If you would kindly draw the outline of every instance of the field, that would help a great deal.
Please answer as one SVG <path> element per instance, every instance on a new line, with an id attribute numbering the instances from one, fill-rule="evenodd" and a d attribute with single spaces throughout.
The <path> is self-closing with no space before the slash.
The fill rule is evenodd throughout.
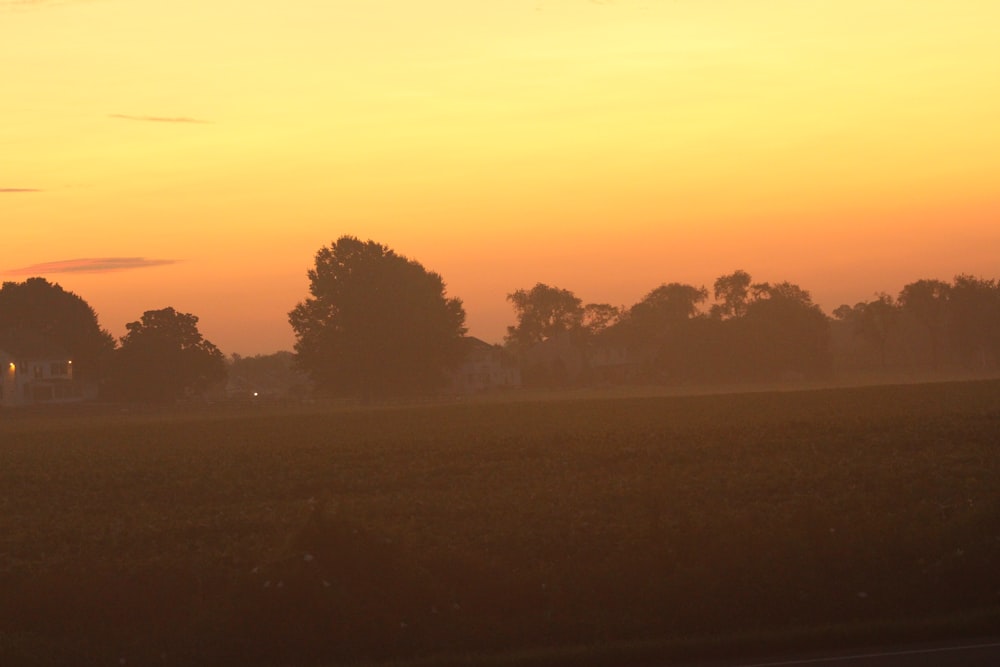
<path id="1" fill-rule="evenodd" d="M 491 402 L 362 409 L 326 407 L 172 409 L 145 413 L 89 410 L 0 413 L 0 664 L 321 665 L 395 659 L 456 664 L 490 656 L 495 664 L 647 660 L 791 646 L 986 632 L 1000 624 L 1000 381 L 984 381 L 850 389 L 695 396 Z"/>

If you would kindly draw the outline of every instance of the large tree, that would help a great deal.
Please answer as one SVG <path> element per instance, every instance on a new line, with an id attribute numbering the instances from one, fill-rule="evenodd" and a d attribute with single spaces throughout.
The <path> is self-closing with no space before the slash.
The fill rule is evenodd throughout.
<path id="1" fill-rule="evenodd" d="M 922 279 L 904 286 L 899 295 L 898 300 L 902 312 L 926 331 L 931 368 L 938 369 L 940 362 L 940 352 L 947 329 L 948 302 L 952 287 L 947 283 L 934 279 Z"/>
<path id="2" fill-rule="evenodd" d="M 445 284 L 440 275 L 374 241 L 363 242 L 352 236 L 343 236 L 333 244 L 318 251 L 315 258 L 315 267 L 308 272 L 311 296 L 296 306 L 288 316 L 296 335 L 295 352 L 299 367 L 310 374 L 319 389 L 343 395 L 352 395 L 367 401 L 372 398 L 418 393 L 437 388 L 446 380 L 446 371 L 459 363 L 462 356 L 465 314 L 461 299 L 446 297 Z"/>
<path id="3" fill-rule="evenodd" d="M 827 374 L 830 369 L 830 321 L 812 300 L 809 291 L 787 281 L 775 284 L 758 282 L 750 287 L 752 295 L 743 318 L 731 320 L 740 325 L 740 333 L 745 349 L 747 365 L 744 372 L 761 377 L 801 376 L 815 376 Z"/>
<path id="4" fill-rule="evenodd" d="M 583 326 L 585 311 L 582 301 L 570 291 L 538 282 L 531 290 L 519 289 L 507 296 L 514 308 L 518 324 L 508 327 L 507 342 L 516 348 L 525 350 L 541 342 L 567 332 L 579 332 Z"/>
<path id="5" fill-rule="evenodd" d="M 202 336 L 197 327 L 198 319 L 195 315 L 178 312 L 169 307 L 159 310 L 145 311 L 140 320 L 126 324 L 127 334 L 121 338 L 121 344 L 115 354 L 112 388 L 114 393 L 127 400 L 158 402 L 201 394 L 209 387 L 226 379 L 225 358 L 218 348 Z"/>
<path id="6" fill-rule="evenodd" d="M 711 309 L 711 314 L 715 317 L 722 319 L 743 317 L 746 313 L 752 280 L 751 276 L 746 271 L 737 270 L 732 274 L 721 276 L 714 283 L 714 296 L 717 302 Z"/>
<path id="7" fill-rule="evenodd" d="M 878 358 L 880 367 L 884 370 L 887 366 L 888 341 L 890 336 L 897 327 L 899 318 L 899 306 L 889 294 L 879 292 L 874 300 L 858 303 L 851 307 L 845 304 L 837 308 L 834 312 L 834 316 L 841 320 L 849 323 L 853 328 L 853 333 L 865 341 L 875 352 Z"/>
<path id="8" fill-rule="evenodd" d="M 641 301 L 633 306 L 630 312 L 631 319 L 639 326 L 644 326 L 661 333 L 700 314 L 699 306 L 707 300 L 708 292 L 703 286 L 699 287 L 675 282 L 676 283 L 663 284 L 649 292 Z"/>
<path id="9" fill-rule="evenodd" d="M 986 279 L 964 274 L 956 276 L 950 291 L 948 303 L 950 315 L 949 323 L 952 329 L 953 342 L 960 361 L 969 367 L 984 369 L 996 364 L 1000 358 L 1000 284 L 994 279 Z"/>
<path id="10" fill-rule="evenodd" d="M 634 349 L 646 351 L 654 356 L 650 369 L 669 380 L 689 379 L 702 363 L 695 361 L 701 353 L 701 344 L 704 340 L 699 328 L 701 316 L 700 305 L 709 297 L 706 288 L 674 282 L 660 285 L 649 292 L 642 300 L 631 307 L 622 320 L 621 332 Z"/>
<path id="11" fill-rule="evenodd" d="M 94 380 L 100 375 L 104 361 L 114 348 L 114 338 L 99 326 L 96 313 L 81 297 L 40 277 L 32 277 L 21 283 L 5 282 L 0 289 L 0 348 L 29 340 L 37 346 L 54 346 L 74 360 L 74 375 L 79 379 Z"/>

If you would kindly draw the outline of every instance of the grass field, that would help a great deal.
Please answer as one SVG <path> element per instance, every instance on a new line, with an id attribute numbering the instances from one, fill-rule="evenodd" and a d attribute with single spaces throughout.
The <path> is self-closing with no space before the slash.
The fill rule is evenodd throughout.
<path id="1" fill-rule="evenodd" d="M 877 641 L 901 632 L 981 632 L 1000 620 L 1000 381 L 985 381 L 776 393 L 498 402 L 364 409 L 317 406 L 257 410 L 221 408 L 136 414 L 89 410 L 0 413 L 0 664 L 327 665 L 348 661 L 506 655 L 505 661 L 586 663 L 586 656 L 649 659 L 787 642 Z"/>

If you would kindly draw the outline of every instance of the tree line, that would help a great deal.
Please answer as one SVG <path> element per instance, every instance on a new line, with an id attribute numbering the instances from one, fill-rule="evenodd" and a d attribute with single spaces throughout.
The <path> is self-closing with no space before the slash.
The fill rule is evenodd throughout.
<path id="1" fill-rule="evenodd" d="M 814 303 L 808 290 L 789 282 L 757 282 L 746 271 L 738 270 L 716 279 L 711 288 L 674 282 L 660 284 L 631 306 L 585 302 L 569 290 L 540 283 L 508 293 L 515 320 L 504 337 L 502 353 L 519 361 L 524 385 L 548 386 L 605 381 L 706 382 L 828 377 L 839 371 L 881 371 L 961 369 L 996 371 L 1000 365 L 1000 284 L 995 280 L 959 274 L 951 283 L 923 278 L 905 286 L 897 296 L 877 292 L 872 300 L 837 307 L 829 317 Z M 294 357 L 283 353 L 273 364 L 259 357 L 232 360 L 248 377 L 264 368 L 272 376 L 305 373 L 319 392 L 368 400 L 441 391 L 467 351 L 463 301 L 447 294 L 443 277 L 380 243 L 345 235 L 317 252 L 309 274 L 309 295 L 288 313 L 295 336 Z M 221 351 L 198 332 L 196 316 L 169 308 L 148 311 L 126 327 L 127 334 L 116 340 L 98 325 L 96 313 L 81 298 L 39 277 L 20 283 L 6 282 L 0 290 L 0 349 L 27 338 L 56 345 L 74 358 L 77 377 L 100 384 L 103 396 L 113 399 L 159 401 L 200 394 L 225 380 L 227 365 Z"/>
<path id="2" fill-rule="evenodd" d="M 585 303 L 570 290 L 541 283 L 512 291 L 507 298 L 513 308 L 515 323 L 507 328 L 503 351 L 519 361 L 525 385 L 555 385 L 607 380 L 611 357 L 637 381 L 676 382 L 748 381 L 799 378 L 826 378 L 839 371 L 896 371 L 949 368 L 995 371 L 1000 365 L 1000 284 L 995 280 L 959 274 L 952 283 L 922 279 L 906 285 L 895 299 L 881 292 L 870 301 L 841 306 L 829 317 L 813 301 L 809 291 L 791 282 L 759 282 L 742 269 L 715 279 L 712 288 L 673 282 L 654 287 L 639 303 L 626 307 L 603 303 Z M 296 360 L 324 391 L 362 397 L 430 391 L 448 381 L 444 372 L 461 361 L 465 314 L 460 299 L 447 297 L 442 277 L 383 245 L 346 236 L 318 252 L 310 275 L 310 296 L 289 314 L 296 337 Z"/>
<path id="3" fill-rule="evenodd" d="M 747 272 L 738 271 L 718 279 L 714 286 L 715 303 L 708 305 L 709 292 L 705 287 L 679 283 L 665 283 L 651 290 L 642 300 L 630 307 L 615 307 L 609 304 L 585 304 L 570 291 L 537 283 L 531 290 L 518 290 L 509 295 L 518 323 L 508 328 L 506 343 L 527 361 L 521 369 L 527 384 L 558 384 L 568 379 L 559 372 L 565 364 L 565 356 L 549 355 L 532 362 L 534 347 L 558 340 L 569 353 L 590 348 L 616 348 L 624 352 L 620 356 L 634 367 L 634 378 L 646 381 L 688 381 L 752 379 L 793 376 L 819 377 L 829 373 L 830 330 L 828 321 L 807 291 L 792 283 L 754 283 Z M 575 375 L 581 381 L 601 379 L 584 363 Z"/>
<path id="4" fill-rule="evenodd" d="M 128 401 L 159 402 L 199 395 L 207 389 L 224 381 L 226 374 L 225 358 L 216 346 L 202 336 L 197 327 L 198 318 L 192 314 L 179 312 L 171 307 L 144 312 L 139 319 L 125 325 L 127 333 L 117 340 L 99 325 L 96 313 L 83 298 L 40 277 L 32 277 L 23 282 L 4 282 L 0 290 L 0 349 L 10 352 L 46 357 L 58 355 L 72 359 L 74 379 L 98 387 L 102 398 Z"/>
<path id="5" fill-rule="evenodd" d="M 883 370 L 902 368 L 996 370 L 1000 364 L 1000 281 L 962 274 L 949 283 L 940 280 L 924 279 L 908 284 L 894 297 L 886 293 L 879 293 L 871 300 L 838 307 L 833 313 L 836 322 L 853 335 L 853 345 L 842 345 L 840 365 L 850 368 L 876 367 Z"/>
<path id="6" fill-rule="evenodd" d="M 571 291 L 539 283 L 529 290 L 519 289 L 509 295 L 518 323 L 508 328 L 505 343 L 528 362 L 522 369 L 528 384 L 558 384 L 567 380 L 559 374 L 564 357 L 532 355 L 532 350 L 551 341 L 561 341 L 565 350 L 616 348 L 628 350 L 641 380 L 670 382 L 767 380 L 828 377 L 837 371 L 904 371 L 953 369 L 995 371 L 1000 365 L 1000 284 L 995 280 L 959 274 L 952 283 L 923 279 L 905 285 L 897 297 L 878 292 L 872 300 L 840 306 L 829 317 L 813 302 L 809 291 L 791 282 L 755 282 L 747 272 L 738 270 L 715 280 L 711 294 L 706 287 L 677 283 L 661 284 L 630 308 L 598 303 L 585 304 Z M 584 368 L 576 376 L 583 381 L 599 379 L 594 368 Z"/>

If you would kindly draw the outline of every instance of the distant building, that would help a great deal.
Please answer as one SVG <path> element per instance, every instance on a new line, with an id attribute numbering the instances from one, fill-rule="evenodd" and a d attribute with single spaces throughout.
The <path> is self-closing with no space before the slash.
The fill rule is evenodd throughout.
<path id="1" fill-rule="evenodd" d="M 623 343 L 615 344 L 604 341 L 598 341 L 591 346 L 587 353 L 587 358 L 589 374 L 592 381 L 611 384 L 627 384 L 641 380 L 645 371 L 653 357 L 653 352 L 645 348 L 639 348 Z"/>
<path id="2" fill-rule="evenodd" d="M 579 386 L 598 384 L 627 384 L 641 381 L 648 373 L 649 366 L 655 358 L 655 348 L 647 345 L 637 345 L 609 331 L 593 336 L 578 330 L 560 333 L 529 348 L 522 355 L 521 361 L 525 384 L 544 387 Z"/>
<path id="3" fill-rule="evenodd" d="M 303 399 L 313 392 L 313 384 L 308 375 L 298 370 L 295 365 L 293 352 L 280 351 L 272 354 L 249 356 L 242 356 L 234 354 L 228 362 L 227 382 L 225 388 L 225 394 L 230 399 Z"/>
<path id="4" fill-rule="evenodd" d="M 42 344 L 12 344 L 8 341 L 0 352 L 0 406 L 6 407 L 77 402 L 84 399 L 83 387 L 73 379 L 73 361 L 67 354 L 55 347 Z"/>
<path id="5" fill-rule="evenodd" d="M 461 365 L 452 372 L 451 390 L 457 394 L 473 394 L 497 390 L 517 388 L 521 386 L 521 378 L 520 369 L 513 357 L 499 345 L 492 345 L 475 337 L 464 337 L 465 353 Z"/>

